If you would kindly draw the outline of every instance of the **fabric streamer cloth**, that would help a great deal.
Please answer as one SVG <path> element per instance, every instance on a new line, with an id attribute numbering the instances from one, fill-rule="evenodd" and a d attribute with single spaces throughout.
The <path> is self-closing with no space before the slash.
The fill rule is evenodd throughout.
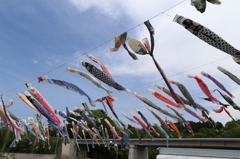
<path id="1" fill-rule="evenodd" d="M 71 83 L 65 81 L 53 79 L 49 79 L 48 76 L 45 75 L 44 77 L 38 77 L 39 82 L 46 81 L 44 82 L 60 86 L 73 91 L 79 93 L 79 94 L 84 96 L 87 97 L 91 106 L 96 106 L 95 102 L 82 90 L 77 86 Z"/>
<path id="2" fill-rule="evenodd" d="M 224 67 L 218 66 L 217 69 L 226 75 L 236 83 L 239 85 L 240 85 L 240 79 L 232 73 L 223 68 Z"/>
<path id="3" fill-rule="evenodd" d="M 209 29 L 202 25 L 190 19 L 189 19 L 177 14 L 174 18 L 173 21 L 178 23 L 184 27 L 186 29 L 199 38 L 210 45 L 232 56 L 234 61 L 239 64 L 240 64 L 240 51 L 235 48 L 219 36 L 215 33 Z"/>
<path id="4" fill-rule="evenodd" d="M 111 87 L 112 87 L 120 91 L 127 91 L 125 92 L 130 93 L 130 90 L 125 88 L 119 84 L 111 78 L 105 73 L 93 65 L 92 65 L 89 63 L 81 61 L 79 64 L 86 68 L 92 75 L 100 80 Z"/>
<path id="5" fill-rule="evenodd" d="M 218 0 L 206 0 L 208 1 L 204 0 L 191 0 L 191 5 L 195 7 L 199 12 L 204 13 L 206 9 L 207 3 L 207 2 L 211 2 L 210 3 L 219 5 L 222 3 Z"/>
<path id="6" fill-rule="evenodd" d="M 219 88 L 225 92 L 232 98 L 234 98 L 234 96 L 222 85 L 224 84 L 222 84 L 217 80 L 209 74 L 205 72 L 201 72 L 202 75 L 208 78 L 214 82 Z"/>
<path id="7" fill-rule="evenodd" d="M 138 60 L 137 56 L 129 50 L 125 42 L 126 42 L 127 36 L 127 32 L 125 32 L 117 36 L 115 36 L 115 43 L 114 47 L 110 47 L 110 51 L 113 52 L 118 51 L 118 49 L 119 49 L 122 44 L 124 48 L 129 54 L 132 58 L 134 60 Z"/>

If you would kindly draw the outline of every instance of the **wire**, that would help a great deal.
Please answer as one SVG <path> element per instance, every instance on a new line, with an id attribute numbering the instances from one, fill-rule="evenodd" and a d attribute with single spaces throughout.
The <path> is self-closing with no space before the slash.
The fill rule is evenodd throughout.
<path id="1" fill-rule="evenodd" d="M 104 46 L 106 44 L 115 39 L 113 38 L 110 39 L 98 45 L 83 53 L 73 58 L 72 59 L 65 62 L 55 68 L 51 70 L 50 70 L 42 75 L 48 74 L 64 66 L 65 65 L 75 61 L 77 59 L 99 48 Z M 192 68 L 185 70 L 181 72 L 176 73 L 169 76 L 167 77 L 172 77 L 189 71 L 198 68 L 211 64 L 215 65 L 216 66 L 214 63 L 215 62 L 227 59 L 228 58 L 230 58 L 230 56 L 228 56 L 205 64 Z M 151 20 L 163 14 L 167 16 L 171 17 L 170 15 L 166 13 L 168 11 L 172 9 L 185 2 L 187 0 L 184 0 L 174 5 L 158 14 L 150 18 L 149 20 Z M 144 86 L 163 79 L 161 79 L 163 78 L 152 81 L 139 85 L 135 86 L 129 89 L 132 89 L 142 87 Z M 6 94 L 20 88 L 20 87 L 25 86 L 25 84 L 21 84 L 21 85 L 10 90 L 2 94 Z M 144 23 L 143 22 L 131 28 L 126 31 L 127 32 L 131 31 L 135 29 Z M 71 107 L 79 105 L 81 104 L 79 104 L 75 104 L 67 107 Z M 147 107 L 144 105 L 140 106 L 135 108 L 138 108 Z M 29 81 L 30 82 L 37 80 L 37 78 L 35 78 Z M 60 107 L 58 108 L 61 108 L 66 107 L 64 106 Z M 142 31 L 141 29 L 140 27 L 140 31 Z M 119 92 L 115 93 L 118 94 L 118 93 Z M 130 109 L 132 109 L 131 107 Z M 128 110 L 127 108 L 126 110 Z M 117 110 L 116 112 L 118 112 Z"/>
<path id="2" fill-rule="evenodd" d="M 166 76 L 168 77 L 172 77 L 186 72 L 199 68 L 210 64 L 214 64 L 214 66 L 218 67 L 213 63 L 216 62 L 227 59 L 228 58 L 230 58 L 230 56 L 227 57 L 225 57 L 211 62 L 204 64 L 201 65 L 187 70 L 173 74 L 174 75 Z M 163 79 L 162 77 L 161 79 L 159 79 L 145 83 L 141 85 L 139 85 L 128 89 L 132 89 L 144 86 L 158 81 L 160 80 L 164 80 Z"/>
<path id="3" fill-rule="evenodd" d="M 115 39 L 113 38 L 110 39 L 104 42 L 99 45 L 96 46 L 80 55 L 79 55 L 68 61 L 62 64 L 51 70 L 50 70 L 42 75 L 41 76 L 48 74 L 51 72 L 52 72 L 58 69 L 71 62 L 72 62 L 78 58 L 83 56 L 84 55 L 85 55 L 90 52 L 91 52 L 96 49 L 101 47 L 111 41 Z M 149 19 L 150 20 L 155 18 L 162 14 L 166 14 L 164 13 L 176 7 L 186 1 L 187 0 L 184 0 L 174 5 L 158 14 Z M 8 91 L 7 91 L 1 95 L 7 94 L 8 94 L 8 93 L 20 88 L 21 87 L 25 85 L 26 84 L 22 84 L 18 86 Z M 126 32 L 128 32 L 134 29 L 143 24 L 145 23 L 143 22 L 127 30 Z M 30 82 L 37 80 L 37 78 L 35 78 L 29 81 Z M 26 83 L 28 83 L 27 81 Z"/>

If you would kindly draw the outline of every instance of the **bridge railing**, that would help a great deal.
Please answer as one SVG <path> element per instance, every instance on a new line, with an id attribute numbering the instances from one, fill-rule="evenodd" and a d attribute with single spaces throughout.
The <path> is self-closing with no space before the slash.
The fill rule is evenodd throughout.
<path id="1" fill-rule="evenodd" d="M 134 139 L 136 138 L 132 139 L 129 139 L 129 145 L 133 145 L 149 147 L 158 147 L 187 148 L 206 148 L 225 149 L 239 149 L 240 151 L 240 138 L 184 138 L 180 139 L 176 138 L 168 138 L 170 139 L 162 138 L 155 138 L 154 140 L 148 139 L 145 138 L 140 140 L 138 138 Z M 78 139 L 78 144 L 84 145 L 85 143 L 86 145 L 85 140 L 81 139 Z M 88 144 L 92 144 L 92 140 L 91 139 L 87 139 Z M 121 140 L 116 140 L 117 144 L 119 145 L 121 144 Z M 98 140 L 100 144 L 103 144 L 104 143 L 100 140 Z M 113 141 L 113 139 L 108 140 L 111 141 Z"/>

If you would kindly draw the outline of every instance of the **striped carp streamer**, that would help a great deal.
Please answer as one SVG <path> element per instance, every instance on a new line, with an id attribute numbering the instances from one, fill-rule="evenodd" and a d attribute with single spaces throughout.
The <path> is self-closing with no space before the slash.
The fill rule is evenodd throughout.
<path id="1" fill-rule="evenodd" d="M 220 94 L 227 102 L 228 103 L 235 109 L 240 111 L 240 106 L 237 105 L 230 97 L 225 94 L 221 92 L 217 89 L 216 89 L 212 92 L 218 91 Z"/>
<path id="2" fill-rule="evenodd" d="M 21 120 L 18 118 L 12 113 L 8 110 L 6 109 L 6 113 L 8 113 L 10 117 L 14 120 L 18 122 Z M 3 104 L 5 108 L 9 108 L 9 107 L 13 105 L 13 100 L 11 99 L 7 100 L 9 101 L 9 104 L 7 105 L 4 104 L 4 101 L 2 101 Z M 2 97 L 3 97 L 3 96 L 2 95 Z"/>
<path id="3" fill-rule="evenodd" d="M 6 110 L 6 105 L 4 103 L 3 97 L 1 94 L 1 98 L 2 102 L 0 102 L 0 116 L 3 121 L 8 125 L 10 126 L 10 131 L 11 129 L 14 133 L 15 136 L 15 140 L 17 143 L 20 139 L 21 141 L 21 134 L 25 134 L 24 133 L 23 129 L 18 126 L 18 122 L 11 117 L 9 113 L 10 112 Z"/>
<path id="4" fill-rule="evenodd" d="M 83 106 L 86 112 L 87 110 L 88 114 L 88 115 L 92 116 L 96 122 L 97 121 L 99 123 L 101 123 L 101 119 L 92 113 L 92 112 L 89 108 L 87 104 L 88 103 L 83 102 L 85 103 L 82 103 Z"/>
<path id="5" fill-rule="evenodd" d="M 104 64 L 102 64 L 100 60 L 97 59 L 97 58 L 90 54 L 88 54 L 87 57 L 93 61 L 99 64 L 101 67 L 104 73 L 106 73 L 111 79 L 112 77 L 112 76 Z"/>
<path id="6" fill-rule="evenodd" d="M 202 115 L 207 121 L 207 123 L 208 121 L 217 132 L 219 130 L 216 128 L 216 124 L 214 120 L 205 113 L 206 112 L 202 110 L 201 113 L 202 111 Z"/>
<path id="7" fill-rule="evenodd" d="M 180 113 L 173 108 L 168 105 L 165 106 L 169 108 L 177 115 L 177 116 L 183 120 L 183 125 L 193 136 L 194 133 L 190 124 Z"/>
<path id="8" fill-rule="evenodd" d="M 25 90 L 24 94 L 28 100 L 28 101 L 32 103 L 32 104 L 38 111 L 39 112 L 48 120 L 46 121 L 49 121 L 54 124 L 57 125 L 58 123 L 57 121 L 59 120 L 55 117 L 57 116 L 54 111 L 54 114 L 52 114 L 39 102 L 29 93 L 26 91 Z M 61 124 L 60 122 L 59 124 Z"/>
<path id="9" fill-rule="evenodd" d="M 142 112 L 138 110 L 135 108 L 133 109 L 140 115 L 142 119 L 145 123 L 146 125 L 147 123 L 148 128 L 152 127 L 148 124 L 150 124 L 146 118 L 142 113 Z"/>
<path id="10" fill-rule="evenodd" d="M 97 129 L 100 130 L 100 129 L 96 124 L 94 120 L 93 120 L 88 116 L 87 116 L 84 108 L 77 108 L 76 106 L 76 111 L 80 114 L 81 118 L 85 120 L 85 122 L 86 120 L 88 124 Z"/>
<path id="11" fill-rule="evenodd" d="M 134 119 L 141 125 L 145 132 L 149 135 L 152 140 L 153 140 L 153 138 L 150 132 L 153 132 L 144 124 L 145 123 L 141 121 L 138 117 L 133 114 L 131 114 Z"/>
<path id="12" fill-rule="evenodd" d="M 134 123 L 140 125 L 140 124 L 133 119 L 128 116 L 124 113 L 122 113 L 123 115 L 124 116 L 129 120 Z"/>
<path id="13" fill-rule="evenodd" d="M 47 101 L 36 88 L 32 87 L 32 85 L 33 84 L 29 83 L 24 84 L 27 86 L 29 92 L 35 97 L 37 101 L 32 97 L 27 97 L 28 94 L 29 96 L 29 94 L 26 90 L 24 93 L 29 101 L 39 110 L 41 110 L 36 107 L 38 106 L 43 109 L 43 112 L 45 107 L 46 112 L 50 114 L 47 115 L 50 115 L 53 120 L 55 120 L 56 123 L 57 121 L 57 125 L 61 127 L 63 126 L 63 122 L 60 117 L 56 114 L 52 107 Z M 44 115 L 46 116 L 46 114 L 41 114 Z M 33 101 L 35 102 L 31 102 L 31 100 Z M 36 103 L 36 105 L 33 104 Z"/>
<path id="14" fill-rule="evenodd" d="M 34 144 L 35 142 L 35 148 L 37 149 L 39 146 L 39 133 L 38 126 L 34 119 L 32 117 L 28 117 L 29 122 L 31 123 L 33 132 L 36 134 Z"/>
<path id="15" fill-rule="evenodd" d="M 201 72 L 202 75 L 208 78 L 214 82 L 217 86 L 225 92 L 232 98 L 234 98 L 234 97 L 221 83 L 213 77 L 207 73 L 203 72 Z"/>
<path id="16" fill-rule="evenodd" d="M 158 128 L 165 136 L 167 138 L 169 138 L 169 136 L 163 128 L 155 122 L 153 121 L 154 126 Z"/>
<path id="17" fill-rule="evenodd" d="M 211 100 L 207 97 L 199 97 L 199 99 L 201 99 L 211 102 Z M 225 104 L 219 101 L 218 100 L 219 104 L 220 105 L 221 105 L 227 108 L 228 105 L 229 107 L 229 104 Z M 209 114 L 209 113 L 208 112 L 208 114 Z"/>
<path id="18" fill-rule="evenodd" d="M 219 66 L 216 68 L 226 75 L 235 82 L 239 85 L 240 85 L 240 79 L 236 76 L 230 72 L 223 68 Z"/>
<path id="19" fill-rule="evenodd" d="M 173 129 L 167 125 L 167 123 L 158 115 L 151 109 L 148 107 L 147 108 L 154 116 L 159 122 L 161 125 L 161 126 L 168 135 L 168 136 L 172 136 L 171 135 L 169 132 L 169 131 L 173 131 Z"/>
<path id="20" fill-rule="evenodd" d="M 20 124 L 24 131 L 24 133 L 25 137 L 28 139 L 30 146 L 32 143 L 32 142 L 29 138 L 29 132 L 27 128 L 27 124 L 26 120 L 22 118 L 21 120 L 20 118 Z"/>
<path id="21" fill-rule="evenodd" d="M 11 122 L 10 118 L 7 114 L 6 106 L 2 95 L 0 95 L 1 97 L 1 101 L 3 102 L 0 102 L 0 114 L 1 120 L 4 120 L 2 121 L 12 127 L 12 131 L 14 128 Z"/>
<path id="22" fill-rule="evenodd" d="M 77 147 L 80 151 L 79 145 L 77 143 L 78 132 L 79 134 L 78 130 L 79 131 L 78 125 L 77 127 L 73 121 L 72 123 L 72 128 L 70 128 L 71 131 L 73 135 L 73 142 L 74 146 L 78 146 Z"/>
<path id="23" fill-rule="evenodd" d="M 79 64 L 85 67 L 92 75 L 100 80 L 111 87 L 112 87 L 120 91 L 127 91 L 125 92 L 130 93 L 130 90 L 125 88 L 124 87 L 120 85 L 111 78 L 105 73 L 96 67 L 92 65 L 91 64 L 86 62 L 80 61 L 80 63 Z"/>
<path id="24" fill-rule="evenodd" d="M 193 20 L 186 18 L 180 15 L 176 15 L 173 20 L 173 21 L 178 23 L 184 27 L 186 29 L 196 36 L 210 45 L 232 56 L 234 61 L 239 64 L 240 64 L 240 51 L 235 48 L 228 43 L 227 42 L 212 31 L 209 29 L 198 23 L 193 21 Z"/>
<path id="25" fill-rule="evenodd" d="M 78 74 L 84 77 L 89 80 L 95 85 L 100 88 L 104 90 L 108 93 L 108 95 L 112 96 L 112 91 L 109 90 L 102 85 L 96 78 L 91 75 L 87 73 L 73 68 L 67 67 L 67 71 Z"/>
<path id="26" fill-rule="evenodd" d="M 208 114 L 210 113 L 209 110 L 208 110 L 204 107 L 201 105 L 197 103 L 195 104 L 197 105 L 199 110 L 203 111 Z M 210 102 L 211 102 L 211 101 L 210 100 Z M 220 102 L 219 103 L 220 105 Z"/>
<path id="27" fill-rule="evenodd" d="M 176 85 L 182 93 L 186 99 L 190 102 L 191 105 L 190 106 L 194 107 L 196 109 L 202 110 L 206 112 L 208 115 L 209 113 L 209 111 L 207 109 L 195 102 L 191 95 L 187 89 L 184 85 L 178 82 L 172 81 L 173 80 L 169 81 L 171 83 Z M 186 104 L 184 101 L 183 102 Z"/>
<path id="28" fill-rule="evenodd" d="M 187 89 L 184 85 L 178 82 L 170 80 L 169 82 L 176 85 L 179 89 L 183 95 L 191 104 L 196 110 L 198 107 L 195 103 L 195 102 L 191 95 Z"/>
<path id="29" fill-rule="evenodd" d="M 122 45 L 132 58 L 134 60 L 138 60 L 137 56 L 133 53 L 130 51 L 129 50 L 125 42 L 127 38 L 127 32 L 122 33 L 121 35 L 115 36 L 115 43 L 114 47 L 111 47 L 110 50 L 112 52 L 118 51 L 118 50 L 120 47 Z"/>
<path id="30" fill-rule="evenodd" d="M 147 127 L 151 130 L 158 136 L 160 136 L 160 134 L 156 132 L 155 128 L 154 128 L 150 122 L 148 122 L 148 121 L 144 115 L 143 115 L 141 111 L 140 111 L 135 108 L 134 109 L 141 117 L 145 123 L 146 125 L 147 123 Z"/>
<path id="31" fill-rule="evenodd" d="M 79 94 L 87 97 L 91 106 L 96 106 L 95 102 L 82 90 L 77 86 L 71 83 L 67 83 L 69 82 L 53 79 L 48 79 L 48 76 L 45 75 L 44 77 L 38 77 L 38 80 L 39 82 L 46 81 L 44 82 L 48 83 L 60 86 L 73 91 L 79 93 Z"/>
<path id="32" fill-rule="evenodd" d="M 181 119 L 175 115 L 170 113 L 166 110 L 162 109 L 151 101 L 144 97 L 138 93 L 134 92 L 134 95 L 140 100 L 151 107 L 170 117 L 175 119 L 176 120 L 177 120 L 182 123 L 183 122 L 182 119 Z"/>
<path id="33" fill-rule="evenodd" d="M 191 0 L 191 5 L 195 7 L 199 12 L 204 13 L 206 8 L 207 2 L 207 1 L 213 4 L 221 5 L 220 4 L 222 3 L 218 0 Z"/>

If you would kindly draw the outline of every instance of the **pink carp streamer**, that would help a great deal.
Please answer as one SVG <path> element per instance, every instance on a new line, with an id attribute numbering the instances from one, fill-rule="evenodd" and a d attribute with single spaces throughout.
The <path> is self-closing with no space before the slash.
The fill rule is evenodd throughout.
<path id="1" fill-rule="evenodd" d="M 13 130 L 12 128 L 12 131 L 16 131 L 15 134 L 15 139 L 18 143 L 19 140 L 21 140 L 21 134 L 23 134 L 23 129 L 18 126 L 16 121 L 10 116 L 7 110 L 6 111 L 4 110 L 5 108 L 4 109 L 5 105 L 4 104 L 0 102 L 0 116 L 2 120 L 4 120 L 5 123 L 11 126 L 12 126 Z"/>
<path id="2" fill-rule="evenodd" d="M 119 139 L 122 139 L 122 137 L 120 137 L 117 133 L 115 129 L 116 128 L 112 126 L 110 122 L 106 119 L 103 120 L 108 124 L 108 125 L 114 136 Z"/>
<path id="3" fill-rule="evenodd" d="M 141 121 L 138 117 L 133 114 L 132 115 L 132 116 L 141 126 L 147 130 L 147 131 L 152 132 L 144 123 L 144 122 Z"/>
<path id="4" fill-rule="evenodd" d="M 112 77 L 112 76 L 104 64 L 100 63 L 102 62 L 93 56 L 94 55 L 88 54 L 87 57 L 93 61 L 99 64 L 101 67 L 104 73 L 106 73 L 111 79 Z"/>
<path id="5" fill-rule="evenodd" d="M 216 103 L 214 104 L 219 104 L 218 100 L 213 96 L 212 95 L 208 87 L 202 79 L 197 76 L 192 75 L 188 75 L 189 78 L 194 78 L 197 82 L 202 91 L 206 94 L 204 95 L 207 95 L 211 102 Z"/>
<path id="6" fill-rule="evenodd" d="M 231 117 L 233 121 L 234 121 L 236 125 L 240 126 L 232 116 L 228 110 L 223 106 L 218 109 L 213 109 L 214 112 L 219 113 L 220 113 L 224 110 L 229 116 L 230 117 Z"/>
<path id="7" fill-rule="evenodd" d="M 143 115 L 141 111 L 140 111 L 135 108 L 134 107 L 135 110 L 141 117 L 145 123 L 146 125 L 147 123 L 148 128 L 152 130 L 156 135 L 160 136 L 160 134 L 156 132 L 156 131 L 150 122 L 148 122 L 148 121 L 144 115 Z"/>
<path id="8" fill-rule="evenodd" d="M 113 102 L 118 98 L 114 98 L 110 96 L 105 96 L 107 97 L 103 97 L 95 100 L 95 102 L 101 102 L 102 103 L 104 107 L 106 112 L 107 112 L 107 110 L 105 106 L 104 102 L 106 102 L 112 112 L 117 119 L 119 120 L 119 119 L 114 109 Z"/>
<path id="9" fill-rule="evenodd" d="M 34 119 L 32 117 L 28 117 L 28 119 L 30 122 L 31 123 L 33 132 L 36 134 L 35 140 L 35 144 L 36 150 L 39 146 L 39 133 L 38 126 Z"/>
<path id="10" fill-rule="evenodd" d="M 150 132 L 152 132 L 139 118 L 133 114 L 132 113 L 133 118 L 140 124 L 145 132 L 149 135 L 152 140 L 154 139 Z"/>
<path id="11" fill-rule="evenodd" d="M 26 85 L 29 91 L 41 104 L 50 114 L 51 116 L 57 123 L 60 127 L 64 127 L 62 126 L 64 125 L 62 120 L 61 119 L 55 112 L 52 107 L 40 93 L 37 89 L 31 86 L 32 85 L 31 83 L 27 83 Z"/>

